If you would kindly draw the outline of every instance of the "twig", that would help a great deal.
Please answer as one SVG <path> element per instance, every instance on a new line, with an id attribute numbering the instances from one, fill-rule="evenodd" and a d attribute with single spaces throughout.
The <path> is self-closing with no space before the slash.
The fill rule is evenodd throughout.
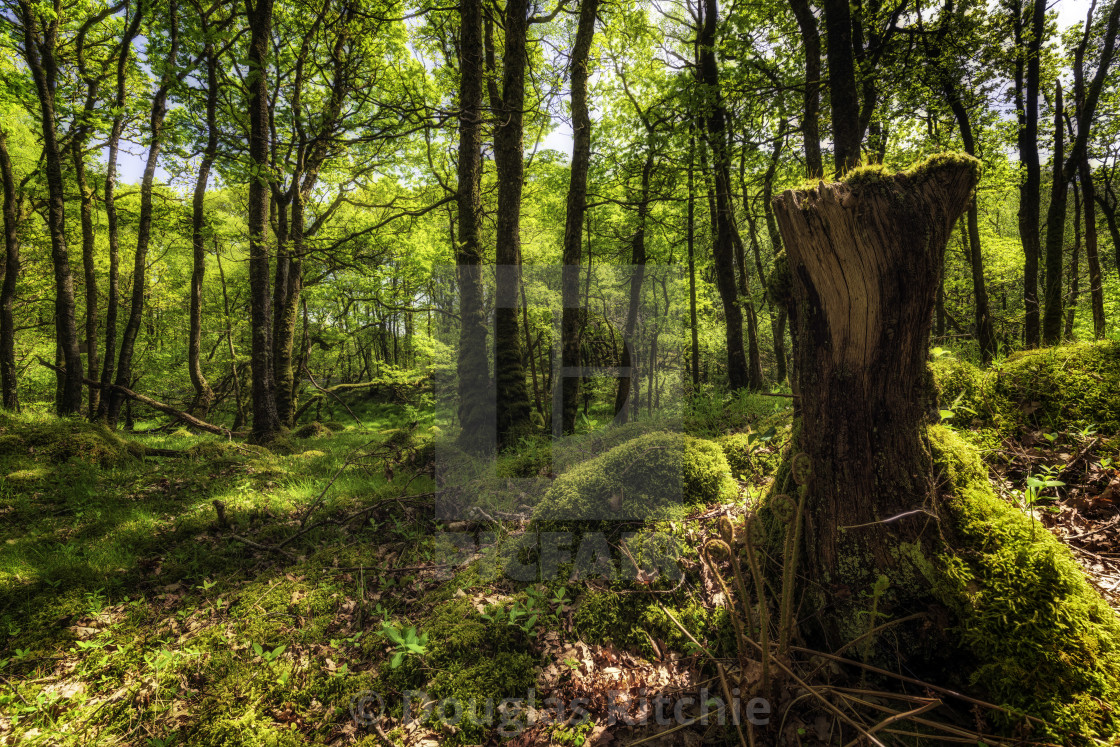
<path id="1" fill-rule="evenodd" d="M 317 383 L 307 367 L 306 361 L 302 361 L 301 366 L 309 381 L 318 391 L 329 394 L 337 400 L 357 423 L 359 427 L 364 428 L 364 424 L 337 394 L 330 390 L 324 388 Z"/>

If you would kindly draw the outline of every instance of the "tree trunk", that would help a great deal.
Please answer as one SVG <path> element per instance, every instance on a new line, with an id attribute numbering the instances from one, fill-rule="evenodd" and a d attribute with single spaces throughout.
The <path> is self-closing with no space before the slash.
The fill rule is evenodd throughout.
<path id="1" fill-rule="evenodd" d="M 726 116 L 720 94 L 718 65 L 715 51 L 717 16 L 716 0 L 704 0 L 703 20 L 698 43 L 700 77 L 705 93 L 705 99 L 702 103 L 705 114 L 708 145 L 712 152 L 715 188 L 714 234 L 713 251 L 717 284 L 725 316 L 725 328 L 728 363 L 728 386 L 733 390 L 749 387 L 750 383 L 743 341 L 743 321 L 735 275 L 729 160 L 726 138 Z"/>
<path id="2" fill-rule="evenodd" d="M 1040 49 L 1044 40 L 1046 0 L 1027 0 L 1030 4 L 1029 22 L 1024 26 L 1020 5 L 1015 6 L 1014 30 L 1017 52 L 1015 78 L 1015 98 L 1018 115 L 1018 145 L 1020 162 L 1025 170 L 1025 177 L 1020 186 L 1020 201 L 1018 213 L 1019 232 L 1025 256 L 1024 275 L 1025 343 L 1028 347 L 1037 347 L 1040 342 L 1040 317 L 1038 299 L 1038 276 L 1041 248 L 1039 228 L 1040 210 L 1041 169 L 1038 151 L 1038 98 L 1040 82 Z"/>
<path id="3" fill-rule="evenodd" d="M 695 247 L 695 194 L 694 171 L 695 150 L 696 144 L 694 135 L 690 135 L 689 144 L 689 159 L 687 183 L 687 242 L 689 285 L 689 304 L 691 339 L 691 376 L 694 393 L 699 390 L 699 357 L 697 303 L 695 261 L 694 251 Z"/>
<path id="4" fill-rule="evenodd" d="M 270 186 L 268 179 L 270 144 L 269 99 L 266 65 L 271 39 L 273 0 L 245 0 L 250 27 L 250 39 L 248 53 L 249 85 L 249 152 L 251 169 L 248 194 L 249 274 L 252 335 L 251 356 L 252 388 L 252 434 L 255 441 L 264 442 L 271 440 L 281 429 L 276 403 L 272 355 L 272 314 L 270 290 L 270 256 L 266 233 L 268 229 Z"/>
<path id="5" fill-rule="evenodd" d="M 527 61 L 526 45 L 528 0 L 507 0 L 505 10 L 505 44 L 502 63 L 502 92 L 491 91 L 491 104 L 497 120 L 494 137 L 494 151 L 498 180 L 498 203 L 496 221 L 496 261 L 497 267 L 494 341 L 495 363 L 497 444 L 500 449 L 515 441 L 517 433 L 526 429 L 529 423 L 530 407 L 520 344 L 517 301 L 521 265 L 520 246 L 520 219 L 524 174 L 523 141 L 524 78 Z"/>
<path id="6" fill-rule="evenodd" d="M 648 152 L 643 166 L 641 194 L 638 205 L 638 226 L 632 241 L 631 269 L 628 311 L 624 330 L 620 366 L 623 372 L 618 381 L 614 410 L 614 424 L 625 424 L 628 420 L 630 409 L 636 412 L 637 394 L 639 380 L 634 352 L 636 324 L 645 272 L 646 256 L 645 236 L 649 205 L 650 176 L 652 170 L 654 155 L 652 148 Z M 628 400 L 634 407 L 628 407 Z"/>
<path id="7" fill-rule="evenodd" d="M 1100 339 L 1105 335 L 1106 327 L 1103 300 L 1103 283 L 1098 251 L 1098 234 L 1096 222 L 1096 208 L 1095 189 L 1087 156 L 1079 161 L 1079 178 L 1084 208 L 1086 253 L 1089 276 L 1089 287 L 1095 338 Z"/>
<path id="8" fill-rule="evenodd" d="M 977 202 L 974 194 L 968 208 L 967 224 L 969 255 L 973 286 L 976 333 L 983 365 L 990 363 L 996 351 L 984 271 L 982 249 L 980 239 Z M 965 151 L 970 156 L 976 157 L 976 146 L 969 115 L 958 93 L 956 85 L 946 77 L 943 87 L 957 121 Z"/>
<path id="9" fill-rule="evenodd" d="M 820 129 L 819 122 L 821 59 L 820 37 L 817 22 L 808 0 L 790 0 L 790 4 L 798 24 L 805 53 L 805 84 L 801 125 L 806 163 L 806 176 L 811 179 L 823 178 L 823 164 L 820 143 Z"/>
<path id="10" fill-rule="evenodd" d="M 576 37 L 570 60 L 571 103 L 573 138 L 573 147 L 563 244 L 561 344 L 562 368 L 579 366 L 581 328 L 580 323 L 582 318 L 579 293 L 579 267 L 581 263 L 582 229 L 586 211 L 587 177 L 590 159 L 591 127 L 588 106 L 588 58 L 594 35 L 599 0 L 581 0 Z M 574 433 L 581 377 L 576 376 L 562 376 L 559 389 L 560 394 L 561 434 Z M 554 419 L 557 409 L 554 403 Z"/>
<path id="11" fill-rule="evenodd" d="M 195 392 L 195 404 L 202 419 L 206 418 L 214 398 L 214 394 L 202 371 L 200 355 L 202 324 L 202 292 L 206 271 L 205 234 L 206 223 L 205 208 L 205 197 L 210 171 L 217 154 L 218 136 L 216 121 L 218 90 L 217 56 L 212 44 L 208 43 L 205 49 L 207 72 L 206 113 L 207 141 L 196 179 L 192 205 L 192 240 L 193 258 L 190 292 L 190 324 L 188 344 L 188 370 Z"/>
<path id="12" fill-rule="evenodd" d="M 457 193 L 459 242 L 455 250 L 460 298 L 460 331 L 457 369 L 459 402 L 458 415 L 461 428 L 458 445 L 465 450 L 477 452 L 492 449 L 491 392 L 487 355 L 485 312 L 483 306 L 481 254 L 478 213 L 480 204 L 482 95 L 484 60 L 481 0 L 460 0 L 460 59 L 458 177 Z"/>
<path id="13" fill-rule="evenodd" d="M 17 283 L 20 269 L 20 257 L 19 226 L 22 201 L 17 194 L 14 172 L 7 147 L 6 131 L 0 125 L 0 175 L 2 179 L 4 203 L 3 222 L 5 255 L 2 286 L 0 286 L 0 404 L 6 411 L 19 411 L 18 388 L 18 372 L 15 359 L 15 327 L 13 310 Z"/>
<path id="14" fill-rule="evenodd" d="M 128 64 L 132 42 L 139 30 L 143 6 L 141 2 L 135 10 L 122 39 L 117 56 L 116 95 L 114 105 L 115 114 L 108 137 L 108 155 L 104 188 L 104 199 L 109 257 L 109 268 L 105 328 L 105 350 L 100 380 L 100 391 L 106 391 L 114 378 L 117 357 L 116 334 L 119 306 L 119 234 L 115 192 L 119 147 L 124 125 L 124 111 Z M 97 418 L 107 420 L 111 396 L 103 396 L 99 399 Z"/>
<path id="15" fill-rule="evenodd" d="M 81 359 L 75 314 L 75 296 L 65 229 L 65 200 L 60 151 L 55 124 L 55 93 L 58 69 L 55 56 L 59 18 L 57 12 L 43 24 L 45 36 L 41 38 L 37 30 L 40 24 L 39 7 L 22 0 L 20 6 L 24 40 L 24 57 L 32 73 L 40 106 L 40 119 L 44 166 L 48 190 L 47 211 L 47 226 L 50 239 L 52 264 L 54 269 L 56 346 L 66 374 L 57 374 L 56 411 L 60 416 L 80 413 L 82 402 L 82 382 Z"/>
<path id="16" fill-rule="evenodd" d="M 860 100 L 857 91 L 852 33 L 852 21 L 849 0 L 823 0 L 822 4 L 826 26 L 830 97 L 831 104 L 835 170 L 838 177 L 859 165 L 861 140 L 860 123 Z"/>
<path id="17" fill-rule="evenodd" d="M 1065 313 L 1065 325 L 1063 337 L 1067 340 L 1073 339 L 1073 332 L 1079 298 L 1080 274 L 1079 262 L 1081 247 L 1081 224 L 1082 210 L 1080 189 L 1076 181 L 1073 186 L 1074 198 L 1074 241 L 1069 266 L 1069 285 Z"/>
<path id="18" fill-rule="evenodd" d="M 801 421 L 794 447 L 794 471 L 805 492 L 804 544 L 813 550 L 803 556 L 808 567 L 797 572 L 817 580 L 832 593 L 862 600 L 880 573 L 899 564 L 898 542 L 915 540 L 929 520 L 919 510 L 931 499 L 932 467 L 922 428 L 931 404 L 927 370 L 932 313 L 942 273 L 944 251 L 955 221 L 964 211 L 979 175 L 979 162 L 964 156 L 937 157 L 907 172 L 893 176 L 826 185 L 806 191 L 785 191 L 774 203 L 791 273 L 794 304 Z M 884 521 L 915 509 L 915 515 L 888 522 Z"/>
<path id="19" fill-rule="evenodd" d="M 132 385 L 132 360 L 143 317 L 144 304 L 147 291 L 146 284 L 147 255 L 150 242 L 153 205 L 153 191 L 157 162 L 162 149 L 168 94 L 175 77 L 173 71 L 178 49 L 179 30 L 177 16 L 177 3 L 173 1 L 170 5 L 169 31 L 170 39 L 167 67 L 162 74 L 160 84 L 153 95 L 149 119 L 149 147 L 140 189 L 140 206 L 137 230 L 137 241 L 132 282 L 132 294 L 128 320 L 122 335 L 115 377 L 116 388 L 110 390 L 107 420 L 115 428 L 125 396 L 121 390 Z"/>
<path id="20" fill-rule="evenodd" d="M 1046 272 L 1042 329 L 1043 343 L 1053 345 L 1060 341 L 1062 332 L 1063 288 L 1064 230 L 1067 214 L 1069 180 L 1065 173 L 1063 105 L 1062 88 L 1058 80 L 1055 92 L 1055 104 L 1053 170 L 1052 186 L 1046 224 L 1045 259 Z"/>
<path id="21" fill-rule="evenodd" d="M 84 131 L 77 133 L 71 143 L 71 151 L 80 202 L 79 214 L 82 231 L 82 253 L 84 277 L 85 315 L 85 350 L 87 354 L 87 376 L 93 380 L 97 377 L 99 370 L 97 337 L 98 325 L 98 307 L 95 256 L 95 239 L 93 221 L 93 191 L 88 187 L 87 180 L 84 148 L 86 137 Z M 88 415 L 91 419 L 95 417 L 100 398 L 100 390 L 96 387 L 90 387 L 88 397 Z"/>

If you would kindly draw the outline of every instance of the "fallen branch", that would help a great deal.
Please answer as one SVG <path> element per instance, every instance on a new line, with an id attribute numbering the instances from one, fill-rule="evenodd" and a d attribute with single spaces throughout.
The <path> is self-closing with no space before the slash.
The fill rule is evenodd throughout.
<path id="1" fill-rule="evenodd" d="M 360 428 L 365 427 L 362 422 L 334 391 L 335 387 L 328 389 L 319 385 L 314 378 L 307 367 L 304 361 L 302 367 L 311 385 L 321 392 L 329 394 L 345 408 L 358 424 Z"/>
<path id="2" fill-rule="evenodd" d="M 114 391 L 154 409 L 170 416 L 179 418 L 194 427 L 204 431 L 232 438 L 232 434 L 228 429 L 205 422 L 187 413 L 133 391 L 123 386 L 112 384 L 103 384 L 83 376 L 82 381 L 84 385 L 95 388 Z M 48 362 L 41 357 L 37 356 L 40 364 L 62 375 L 66 375 L 65 370 Z"/>

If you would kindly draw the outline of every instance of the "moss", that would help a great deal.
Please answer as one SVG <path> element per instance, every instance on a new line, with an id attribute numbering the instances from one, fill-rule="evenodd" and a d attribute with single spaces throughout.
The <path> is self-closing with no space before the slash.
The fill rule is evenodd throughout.
<path id="1" fill-rule="evenodd" d="M 302 425 L 291 432 L 292 437 L 301 439 L 329 437 L 333 435 L 333 431 L 325 425 L 316 421 Z"/>
<path id="2" fill-rule="evenodd" d="M 187 429 L 181 427 L 169 433 L 169 437 L 176 438 L 190 438 L 194 435 Z"/>
<path id="3" fill-rule="evenodd" d="M 2 413 L 0 417 L 0 456 L 25 457 L 37 463 L 45 462 L 60 464 L 72 459 L 106 468 L 120 466 L 142 454 L 142 447 L 130 444 L 102 424 L 91 423 L 79 418 L 67 418 L 30 414 L 14 414 Z"/>
<path id="4" fill-rule="evenodd" d="M 625 595 L 610 591 L 590 590 L 580 598 L 573 616 L 574 627 L 581 640 L 594 644 L 611 644 L 650 656 L 657 655 L 650 643 L 651 639 L 659 640 L 676 650 L 689 650 L 691 642 L 659 605 L 659 600 L 692 636 L 718 656 L 734 652 L 733 628 L 726 607 L 706 608 L 694 601 L 676 607 L 666 598 L 655 600 L 646 595 L 629 594 Z"/>
<path id="5" fill-rule="evenodd" d="M 333 432 L 339 432 L 343 431 L 347 429 L 347 425 L 344 424 L 338 421 L 328 421 L 321 424 L 326 428 Z"/>
<path id="6" fill-rule="evenodd" d="M 975 451 L 947 428 L 935 426 L 928 431 L 935 462 L 953 495 L 946 504 L 953 526 L 948 550 L 935 559 L 936 573 L 931 580 L 935 595 L 956 617 L 955 635 L 970 660 L 970 683 L 984 692 L 988 698 L 1051 722 L 1058 730 L 1098 736 L 1116 733 L 1120 725 L 1113 713 L 1120 700 L 1120 626 L 1114 613 L 1091 587 L 1068 549 L 1030 518 L 997 498 L 990 488 L 986 472 Z"/>
<path id="7" fill-rule="evenodd" d="M 785 308 L 792 306 L 793 300 L 793 280 L 785 250 L 783 249 L 775 255 L 772 268 L 766 279 L 767 291 L 778 305 Z"/>
<path id="8" fill-rule="evenodd" d="M 457 703 L 478 716 L 476 724 L 465 718 L 458 723 L 454 734 L 446 733 L 440 744 L 470 744 L 482 742 L 501 722 L 496 708 L 503 698 L 526 698 L 528 690 L 534 686 L 539 659 L 526 652 L 528 641 L 522 630 L 482 618 L 466 598 L 460 597 L 438 605 L 419 625 L 420 631 L 429 635 L 428 650 L 419 662 L 413 658 L 395 670 L 385 663 L 382 667 L 381 682 L 400 692 L 410 689 L 419 689 L 438 702 Z M 489 724 L 485 723 L 488 698 L 492 703 L 493 721 Z M 449 704 L 447 714 L 455 713 Z"/>
<path id="9" fill-rule="evenodd" d="M 1013 435 L 1024 430 L 1039 428 L 1060 429 L 1075 425 L 1082 426 L 1091 424 L 1104 431 L 1120 431 L 1120 341 L 1102 341 L 1020 352 L 985 371 L 946 355 L 932 364 L 935 385 L 941 407 L 946 408 L 956 403 L 954 425 L 966 424 L 1004 436 Z"/>
<path id="10" fill-rule="evenodd" d="M 780 457 L 773 449 L 764 449 L 758 433 L 748 432 L 730 434 L 716 439 L 716 443 L 720 446 L 734 476 L 750 476 L 771 474 L 777 469 Z"/>
<path id="11" fill-rule="evenodd" d="M 555 480 L 534 513 L 534 519 L 540 521 L 599 520 L 639 520 L 652 519 L 671 511 L 674 507 L 734 500 L 738 492 L 723 452 L 714 442 L 666 432 L 655 432 L 635 438 L 595 458 L 574 467 Z"/>

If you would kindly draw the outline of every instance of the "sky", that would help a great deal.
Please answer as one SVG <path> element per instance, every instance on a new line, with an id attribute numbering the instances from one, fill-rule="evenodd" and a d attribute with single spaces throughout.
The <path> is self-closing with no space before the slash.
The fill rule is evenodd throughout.
<path id="1" fill-rule="evenodd" d="M 138 183 L 142 177 L 146 158 L 146 150 L 134 144 L 124 144 L 129 152 L 121 152 L 118 168 L 120 184 Z M 1049 9 L 1057 12 L 1059 27 L 1063 29 L 1076 23 L 1084 21 L 1092 0 L 1057 0 L 1049 5 Z M 572 148 L 572 131 L 569 123 L 561 119 L 555 118 L 556 128 L 541 141 L 540 149 L 551 149 L 570 155 Z M 157 180 L 166 181 L 170 175 L 162 168 L 157 168 Z"/>

